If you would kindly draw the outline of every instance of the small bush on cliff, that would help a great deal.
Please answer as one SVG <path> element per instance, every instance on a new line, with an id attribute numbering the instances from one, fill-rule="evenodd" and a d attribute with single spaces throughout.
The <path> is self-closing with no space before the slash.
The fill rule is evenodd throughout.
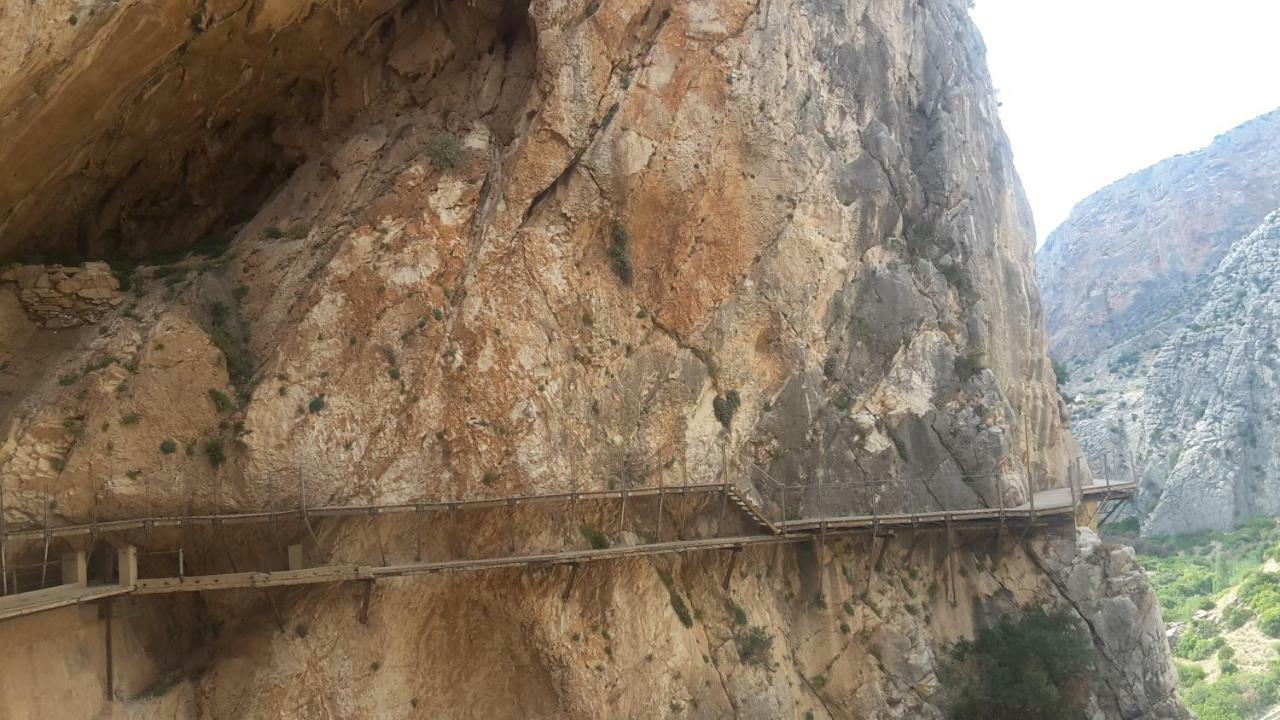
<path id="1" fill-rule="evenodd" d="M 713 411 L 716 418 L 727 430 L 729 428 L 733 417 L 741 403 L 740 396 L 736 390 L 731 390 L 723 396 L 717 396 L 713 401 Z"/>
<path id="2" fill-rule="evenodd" d="M 614 220 L 611 226 L 610 244 L 607 251 L 610 267 L 624 285 L 630 285 L 633 279 L 634 271 L 629 252 L 629 234 L 620 221 Z"/>
<path id="3" fill-rule="evenodd" d="M 607 537 L 600 531 L 584 524 L 580 529 L 580 532 L 587 541 L 591 548 L 598 550 L 610 548 L 610 543 Z"/>
<path id="4" fill-rule="evenodd" d="M 994 720 L 1036 718 L 1043 720 L 1065 720 L 1083 717 L 1090 693 L 1090 679 L 1095 661 L 1094 649 L 1087 635 L 1067 612 L 1033 608 L 1014 618 L 1006 618 L 994 627 L 983 631 L 974 641 L 961 641 L 952 647 L 949 660 L 943 667 L 943 685 L 957 720 Z"/>
<path id="5" fill-rule="evenodd" d="M 1060 391 L 1070 382 L 1070 373 L 1068 368 L 1063 362 L 1056 360 L 1052 360 L 1052 368 L 1054 373 L 1057 386 Z"/>
<path id="6" fill-rule="evenodd" d="M 668 570 L 658 570 L 659 577 L 668 591 L 670 604 L 682 625 L 687 628 L 693 628 L 694 620 L 683 598 L 677 590 L 672 576 Z"/>
<path id="7" fill-rule="evenodd" d="M 226 459 L 224 443 L 221 439 L 211 439 L 204 442 L 204 450 L 207 458 L 210 464 L 213 468 L 218 468 L 224 463 Z"/>
<path id="8" fill-rule="evenodd" d="M 235 409 L 235 404 L 229 396 L 217 389 L 209 389 L 208 394 L 216 408 L 217 412 L 222 413 L 230 412 Z"/>
<path id="9" fill-rule="evenodd" d="M 769 669 L 772 665 L 772 653 L 773 639 L 762 626 L 753 626 L 735 635 L 735 642 L 741 660 L 745 663 Z"/>
<path id="10" fill-rule="evenodd" d="M 441 169 L 451 169 L 459 166 L 465 158 L 465 148 L 457 137 L 448 133 L 438 133 L 428 139 L 425 146 L 426 153 L 434 166 Z"/>

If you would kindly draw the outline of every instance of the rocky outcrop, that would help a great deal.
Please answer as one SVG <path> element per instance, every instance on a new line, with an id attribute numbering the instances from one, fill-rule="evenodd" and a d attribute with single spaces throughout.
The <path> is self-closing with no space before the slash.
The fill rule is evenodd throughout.
<path id="1" fill-rule="evenodd" d="M 1147 349 L 1154 343 L 1180 328 L 1183 307 L 1204 274 L 1213 270 L 1234 242 L 1256 227 L 1280 202 L 1280 112 L 1275 110 L 1222 135 L 1203 150 L 1168 159 L 1110 185 L 1077 204 L 1066 222 L 1050 234 L 1036 259 L 1053 357 L 1085 364 L 1127 341 L 1141 341 Z"/>
<path id="2" fill-rule="evenodd" d="M 1145 391 L 1146 414 L 1142 437 L 1144 494 L 1152 505 L 1143 525 L 1149 533 L 1171 533 L 1202 529 L 1224 529 L 1255 515 L 1280 513 L 1280 488 L 1270 481 L 1280 467 L 1280 386 L 1275 355 L 1280 338 L 1280 214 L 1273 214 L 1255 231 L 1235 244 L 1214 273 L 1192 322 L 1163 345 L 1148 370 Z"/>
<path id="3" fill-rule="evenodd" d="M 1040 556 L 1032 549 L 1034 560 L 1047 572 L 1062 602 L 1071 607 L 1089 629 L 1099 660 L 1093 715 L 1100 718 L 1185 718 L 1189 715 L 1176 698 L 1177 675 L 1165 639 L 1166 633 L 1158 599 L 1132 548 L 1104 543 L 1090 530 L 1081 528 L 1073 548 L 1065 543 L 1048 544 Z"/>
<path id="4" fill-rule="evenodd" d="M 119 292 L 119 283 L 106 263 L 92 262 L 79 267 L 25 265 L 9 267 L 0 273 L 0 282 L 10 282 L 17 286 L 18 298 L 30 318 L 42 327 L 56 329 L 96 323 L 122 302 Z"/>
<path id="5" fill-rule="evenodd" d="M 53 349 L 12 409 L 0 454 L 9 523 L 295 505 L 302 488 L 315 504 L 478 498 L 639 485 L 663 476 L 711 483 L 723 477 L 767 495 L 767 482 L 848 484 L 846 496 L 807 495 L 826 509 L 975 507 L 1061 483 L 1074 448 L 1051 374 L 1032 269 L 1030 220 L 999 125 L 981 44 L 961 0 L 915 2 L 563 0 L 328 4 L 276 0 L 246 4 L 112 2 L 91 19 L 55 26 L 56 5 L 17 11 L 47 36 L 3 80 L 1 161 L 14 170 L 1 189 L 26 197 L 3 221 L 1 249 L 38 254 L 48 226 L 50 247 L 142 257 L 128 277 L 133 297 L 69 347 Z M 815 559 L 808 549 L 750 551 L 727 598 L 721 557 L 627 561 L 593 566 L 566 603 L 558 574 L 505 572 L 382 587 L 369 627 L 359 625 L 348 587 L 280 597 L 292 632 L 278 633 L 261 594 L 214 598 L 179 619 L 210 629 L 191 642 L 204 658 L 170 693 L 154 649 L 141 640 L 140 680 L 123 691 L 133 716 L 462 716 L 941 717 L 934 666 L 945 643 L 1020 607 L 1056 598 L 1016 548 L 954 551 L 971 576 L 948 601 L 934 585 L 944 552 L 922 534 L 869 567 L 872 549 L 852 543 Z M 66 128 L 43 117 L 86 128 L 56 163 L 11 161 Z M 93 49 L 93 59 L 41 64 L 42 47 Z M 743 651 L 738 639 L 753 626 L 774 640 L 772 655 Z M 369 541 L 347 534 L 327 539 L 358 557 Z M 691 619 L 667 612 L 673 594 L 690 599 Z M 474 527 L 474 543 L 500 543 L 491 527 Z M 517 530 L 555 538 L 550 519 Z M 175 264 L 147 252 L 192 249 Z M 67 191 L 55 219 L 46 196 Z M 201 561 L 225 564 L 214 543 Z M 157 603 L 138 611 L 169 618 Z"/>

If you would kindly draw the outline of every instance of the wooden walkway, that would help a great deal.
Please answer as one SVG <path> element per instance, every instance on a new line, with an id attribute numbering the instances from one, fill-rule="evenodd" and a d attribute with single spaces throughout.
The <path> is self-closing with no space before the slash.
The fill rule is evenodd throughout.
<path id="1" fill-rule="evenodd" d="M 313 584 L 376 580 L 425 574 L 514 568 L 575 567 L 583 563 L 629 557 L 723 550 L 739 551 L 751 545 L 824 541 L 827 534 L 863 532 L 888 533 L 905 530 L 930 529 L 967 530 L 1008 526 L 1027 527 L 1071 519 L 1084 504 L 1127 499 L 1136 491 L 1135 482 L 1060 488 L 1035 493 L 1026 504 L 1008 507 L 790 519 L 772 517 L 732 484 L 670 486 L 471 501 L 420 503 L 374 506 L 330 506 L 279 511 L 217 515 L 174 516 L 110 521 L 45 529 L 6 530 L 0 538 L 6 541 L 43 541 L 46 557 L 51 539 L 89 536 L 96 539 L 109 534 L 163 527 L 214 526 L 274 523 L 290 519 L 337 518 L 542 505 L 561 505 L 590 500 L 619 500 L 625 517 L 627 501 L 633 498 L 657 498 L 660 503 L 669 496 L 705 495 L 719 500 L 721 515 L 730 505 L 758 533 L 541 553 L 511 553 L 497 557 L 378 565 L 333 564 L 277 570 L 157 578 L 138 578 L 136 554 L 132 547 L 121 548 L 117 568 L 119 579 L 103 585 L 86 585 L 83 554 L 63 556 L 63 585 L 0 597 L 0 620 L 120 596 L 240 589 L 261 589 Z"/>

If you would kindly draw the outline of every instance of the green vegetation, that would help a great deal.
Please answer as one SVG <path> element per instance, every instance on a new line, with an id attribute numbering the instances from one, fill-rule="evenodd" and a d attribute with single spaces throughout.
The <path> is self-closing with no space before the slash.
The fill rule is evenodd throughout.
<path id="1" fill-rule="evenodd" d="M 233 411 L 236 406 L 229 396 L 217 389 L 209 389 L 208 394 L 215 406 L 216 410 L 220 413 L 227 413 Z"/>
<path id="2" fill-rule="evenodd" d="M 1280 559 L 1280 526 L 1274 518 L 1258 518 L 1228 532 L 1217 531 L 1162 538 L 1124 538 L 1133 542 L 1157 592 L 1166 621 L 1186 622 L 1173 648 L 1177 662 L 1181 699 L 1203 720 L 1248 720 L 1280 702 L 1280 659 L 1273 656 L 1266 668 L 1240 668 L 1236 649 L 1224 635 L 1255 621 L 1261 633 L 1280 638 L 1280 574 L 1265 571 L 1267 559 Z M 1134 520 L 1103 527 L 1104 533 L 1134 533 L 1138 527 Z M 1197 611 L 1217 609 L 1216 614 L 1192 620 Z M 1224 601 L 1234 590 L 1235 600 Z M 1216 660 L 1217 674 L 1211 672 Z"/>
<path id="3" fill-rule="evenodd" d="M 434 166 L 440 169 L 451 169 L 459 166 L 465 158 L 466 152 L 464 147 L 457 137 L 448 133 L 437 133 L 427 140 L 425 146 L 426 153 Z"/>
<path id="4" fill-rule="evenodd" d="M 1070 373 L 1065 363 L 1056 360 L 1052 360 L 1052 367 L 1055 377 L 1057 386 L 1061 391 L 1070 381 Z"/>
<path id="5" fill-rule="evenodd" d="M 953 716 L 958 720 L 974 719 L 993 720 L 1035 718 L 1043 720 L 1074 720 L 1083 716 L 1090 693 L 1090 676 L 1095 663 L 1094 651 L 1087 634 L 1080 631 L 1070 613 L 1033 608 L 1014 618 L 1007 618 L 998 625 L 984 631 L 973 641 L 960 641 L 951 648 L 949 660 L 942 669 Z"/>
<path id="6" fill-rule="evenodd" d="M 1180 694 L 1185 703 L 1203 720 L 1243 720 L 1257 716 L 1280 701 L 1280 662 L 1273 661 L 1263 672 L 1252 672 L 1226 671 L 1235 663 L 1224 663 L 1223 673 L 1213 682 L 1206 682 L 1204 671 L 1195 666 L 1179 665 Z"/>
<path id="7" fill-rule="evenodd" d="M 1181 632 L 1177 642 L 1173 648 L 1173 652 L 1176 657 L 1192 660 L 1203 660 L 1212 656 L 1224 646 L 1225 642 L 1216 623 L 1208 620 L 1195 620 Z"/>
<path id="8" fill-rule="evenodd" d="M 141 417 L 138 413 L 130 412 L 121 416 L 120 420 L 121 426 L 129 426 L 137 424 L 140 421 Z"/>
<path id="9" fill-rule="evenodd" d="M 693 627 L 694 621 L 686 603 L 676 588 L 673 578 L 669 571 L 661 568 L 658 572 L 660 579 L 668 591 L 670 603 L 679 620 L 684 627 L 689 628 Z"/>
<path id="10" fill-rule="evenodd" d="M 729 428 L 733 417 L 741 403 L 740 396 L 736 390 L 731 390 L 723 396 L 717 396 L 713 401 L 713 411 L 716 418 L 727 430 Z"/>
<path id="11" fill-rule="evenodd" d="M 226 459 L 224 443 L 222 439 L 211 439 L 204 442 L 204 450 L 207 458 L 210 464 L 213 468 L 218 468 L 224 463 Z"/>
<path id="12" fill-rule="evenodd" d="M 584 524 L 580 529 L 581 534 L 587 540 L 590 547 L 597 550 L 610 548 L 610 543 L 607 537 L 600 531 Z"/>
<path id="13" fill-rule="evenodd" d="M 210 339 L 223 355 L 229 377 L 242 403 L 247 400 L 252 390 L 251 384 L 255 362 L 249 340 L 249 326 L 240 315 L 238 307 L 231 308 L 220 302 L 213 302 L 207 308 L 211 322 Z"/>
<path id="14" fill-rule="evenodd" d="M 630 285 L 633 279 L 634 271 L 629 252 L 629 236 L 627 231 L 620 221 L 614 220 L 611 226 L 611 241 L 607 251 L 611 269 L 624 285 Z"/>
<path id="15" fill-rule="evenodd" d="M 318 395 L 320 396 L 313 397 L 308 404 L 308 412 L 313 414 L 318 413 L 325 407 L 325 400 L 323 395 Z"/>
<path id="16" fill-rule="evenodd" d="M 169 455 L 174 454 L 177 449 L 177 445 L 175 441 L 171 439 L 166 439 L 160 443 L 159 448 L 162 454 Z"/>
<path id="17" fill-rule="evenodd" d="M 768 669 L 772 667 L 772 653 L 773 639 L 762 626 L 752 626 L 735 635 L 735 641 L 741 660 L 745 663 Z"/>
<path id="18" fill-rule="evenodd" d="M 1280 608 L 1280 578 L 1259 571 L 1280 541 L 1280 526 L 1273 518 L 1258 518 L 1228 532 L 1217 531 L 1170 537 L 1133 539 L 1141 561 L 1158 593 L 1165 621 L 1186 621 L 1197 611 L 1213 603 L 1232 587 L 1244 582 L 1240 595 L 1241 605 L 1224 612 L 1223 621 L 1230 629 L 1241 627 L 1253 613 L 1261 616 L 1263 609 Z M 1104 527 L 1104 533 L 1135 529 L 1131 524 Z"/>

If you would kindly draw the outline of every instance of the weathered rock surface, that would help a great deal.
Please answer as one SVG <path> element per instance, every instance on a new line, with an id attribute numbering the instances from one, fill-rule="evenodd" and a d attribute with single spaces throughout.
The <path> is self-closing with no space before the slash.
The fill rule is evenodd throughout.
<path id="1" fill-rule="evenodd" d="M 1280 338 L 1280 214 L 1273 214 L 1254 232 L 1235 244 L 1216 270 L 1191 323 L 1160 347 L 1147 374 L 1145 393 L 1146 412 L 1142 438 L 1144 496 L 1153 504 L 1144 520 L 1145 529 L 1152 534 L 1228 528 L 1258 514 L 1280 514 L 1280 488 L 1273 480 L 1280 471 L 1280 380 L 1276 355 Z"/>
<path id="2" fill-rule="evenodd" d="M 752 462 L 783 483 L 866 482 L 842 497 L 811 496 L 805 509 L 974 507 L 1060 483 L 1075 449 L 1050 371 L 1031 259 L 1030 220 L 999 125 L 982 47 L 962 1 L 817 0 L 571 1 L 269 3 L 106 3 L 70 24 L 57 2 L 12 9 L 0 27 L 27 27 L 3 49 L 16 71 L 0 77 L 0 165 L 18 169 L 0 184 L 0 252 L 37 255 L 43 248 L 132 254 L 199 246 L 180 264 L 145 263 L 130 275 L 131 299 L 33 368 L 9 413 L 0 457 L 8 523 L 296 505 L 303 486 L 313 503 L 472 499 L 654 482 L 658 472 L 705 483 Z M 127 699 L 106 711 L 129 717 L 414 716 L 579 717 L 937 717 L 935 663 L 945 643 L 1020 606 L 1062 600 L 1017 548 L 954 551 L 967 571 L 952 606 L 934 587 L 942 552 L 928 536 L 896 545 L 873 574 L 868 549 L 849 542 L 817 564 L 807 549 L 750 551 L 729 599 L 720 588 L 724 557 L 629 561 L 592 566 L 568 603 L 556 572 L 505 573 L 388 585 L 367 628 L 358 624 L 351 587 L 324 588 L 282 598 L 294 632 L 278 634 L 262 596 L 232 594 L 174 610 L 140 600 L 138 612 L 210 629 L 189 640 L 198 667 L 160 660 L 143 639 Z M 1164 708 L 1166 668 L 1123 668 L 1157 678 L 1143 692 L 1098 687 L 1097 707 Z M 741 654 L 730 599 L 776 643 L 767 664 Z M 50 677 L 96 684 L 96 667 L 55 657 Z M 668 608 L 675 591 L 701 613 L 687 629 Z M 50 335 L 24 326 L 0 336 L 5 352 L 20 354 L 15 338 Z M 30 158 L 32 148 L 75 136 L 64 154 Z M 1070 539 L 1046 561 L 1054 573 L 1074 556 Z M 730 478 L 768 493 L 761 472 Z M 501 542 L 491 528 L 476 527 L 472 543 Z M 369 552 L 358 537 L 341 537 L 344 553 Z M 42 672 L 27 660 L 0 677 Z M 1144 656 L 1168 665 L 1158 642 Z"/>
<path id="3" fill-rule="evenodd" d="M 78 267 L 27 265 L 14 265 L 0 272 L 0 283 L 9 282 L 17 286 L 19 301 L 32 320 L 42 327 L 58 329 L 94 323 L 106 316 L 113 308 L 123 302 L 118 292 L 119 284 L 106 263 L 90 262 Z"/>

